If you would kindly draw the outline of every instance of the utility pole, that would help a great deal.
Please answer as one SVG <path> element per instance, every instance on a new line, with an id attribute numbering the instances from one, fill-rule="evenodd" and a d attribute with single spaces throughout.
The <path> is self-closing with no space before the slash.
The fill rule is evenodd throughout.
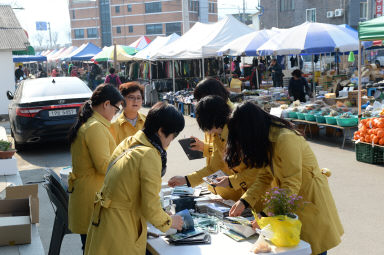
<path id="1" fill-rule="evenodd" d="M 50 45 L 51 49 L 52 47 L 52 42 L 51 31 L 51 27 L 50 22 L 47 22 L 49 31 Z"/>
<path id="2" fill-rule="evenodd" d="M 245 25 L 245 0 L 243 0 L 243 16 L 242 20 Z"/>

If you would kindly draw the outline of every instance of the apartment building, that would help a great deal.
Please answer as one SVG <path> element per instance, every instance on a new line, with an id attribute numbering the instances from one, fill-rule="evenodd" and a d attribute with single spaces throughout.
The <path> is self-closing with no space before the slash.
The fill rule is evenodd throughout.
<path id="1" fill-rule="evenodd" d="M 272 27 L 287 28 L 299 25 L 307 21 L 312 22 L 319 22 L 339 25 L 340 24 L 347 24 L 356 29 L 359 21 L 363 21 L 376 16 L 375 9 L 376 2 L 380 2 L 382 5 L 382 1 L 352 0 L 260 0 L 260 4 L 263 10 L 263 13 L 260 17 L 260 29 L 266 28 L 267 29 Z"/>
<path id="2" fill-rule="evenodd" d="M 128 45 L 144 35 L 148 37 L 152 40 L 157 36 L 165 36 L 175 33 L 181 35 L 192 27 L 197 22 L 209 23 L 218 21 L 217 8 L 217 0 L 69 0 L 69 8 L 71 27 L 72 44 L 78 46 L 86 42 L 91 42 L 101 47 L 105 46 L 109 46 L 114 43 L 119 44 Z"/>

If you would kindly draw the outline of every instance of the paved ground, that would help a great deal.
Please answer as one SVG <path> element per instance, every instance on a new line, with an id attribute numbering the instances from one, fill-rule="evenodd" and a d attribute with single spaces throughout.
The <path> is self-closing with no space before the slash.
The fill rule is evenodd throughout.
<path id="1" fill-rule="evenodd" d="M 311 140 L 310 144 L 318 159 L 320 167 L 327 167 L 331 169 L 333 174 L 329 180 L 330 184 L 345 230 L 342 243 L 328 253 L 332 255 L 358 255 L 365 254 L 374 255 L 384 254 L 384 244 L 382 240 L 384 233 L 382 214 L 384 210 L 384 204 L 380 201 L 384 196 L 384 171 L 384 167 L 357 162 L 352 145 L 348 145 L 343 150 L 338 147 L 341 142 L 329 141 L 323 137 L 321 139 Z M 26 152 L 22 152 L 17 155 L 19 166 L 24 183 L 41 181 L 41 177 L 44 173 L 43 168 L 52 168 L 58 173 L 62 167 L 71 165 L 71 160 L 68 144 L 47 144 Z M 174 175 L 183 175 L 204 166 L 205 160 L 189 161 L 177 142 L 173 142 L 168 150 L 168 170 L 164 178 L 164 182 Z M 40 185 L 39 190 L 41 214 L 40 218 L 39 231 L 46 253 L 48 252 L 54 214 L 45 191 Z M 62 247 L 62 254 L 81 255 L 80 237 L 72 234 L 65 236 Z M 198 128 L 195 119 L 187 117 L 185 130 L 180 134 L 178 138 L 193 136 L 202 137 L 202 133 Z M 1 126 L 9 127 L 8 123 L 0 121 Z"/>

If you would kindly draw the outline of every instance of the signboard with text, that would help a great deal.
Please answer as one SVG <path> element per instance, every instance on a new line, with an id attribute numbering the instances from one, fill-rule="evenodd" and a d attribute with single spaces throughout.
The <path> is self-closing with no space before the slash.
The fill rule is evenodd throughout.
<path id="1" fill-rule="evenodd" d="M 46 31 L 47 29 L 47 22 L 41 21 L 36 21 L 36 30 L 39 31 Z"/>
<path id="2" fill-rule="evenodd" d="M 381 17 L 383 14 L 383 0 L 376 0 L 376 17 Z"/>

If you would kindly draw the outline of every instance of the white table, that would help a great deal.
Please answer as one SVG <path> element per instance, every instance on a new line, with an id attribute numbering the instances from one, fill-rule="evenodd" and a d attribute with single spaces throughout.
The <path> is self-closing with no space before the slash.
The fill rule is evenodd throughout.
<path id="1" fill-rule="evenodd" d="M 161 237 L 157 238 L 149 237 L 147 243 L 147 249 L 154 255 L 197 255 L 202 254 L 206 255 L 215 254 L 220 254 L 224 255 L 229 254 L 252 254 L 250 250 L 257 239 L 257 237 L 239 242 L 234 241 L 234 240 L 222 233 L 211 234 L 211 244 L 201 245 L 190 245 L 178 246 L 170 245 L 165 241 L 165 237 Z M 272 246 L 272 253 L 262 253 L 265 255 L 269 254 L 290 255 L 311 255 L 311 248 L 309 244 L 303 241 L 300 241 L 299 245 L 293 248 L 278 247 Z M 152 232 L 159 233 L 153 226 L 149 225 L 148 229 Z"/>
<path id="2" fill-rule="evenodd" d="M 31 237 L 31 243 L 29 244 L 10 246 L 0 246 L 0 254 L 3 255 L 43 255 L 45 254 L 43 246 L 40 237 L 37 227 L 37 224 L 32 224 Z M 0 175 L 0 199 L 5 199 L 5 188 L 8 186 L 17 186 L 22 185 L 22 181 L 18 172 L 16 175 Z"/>

